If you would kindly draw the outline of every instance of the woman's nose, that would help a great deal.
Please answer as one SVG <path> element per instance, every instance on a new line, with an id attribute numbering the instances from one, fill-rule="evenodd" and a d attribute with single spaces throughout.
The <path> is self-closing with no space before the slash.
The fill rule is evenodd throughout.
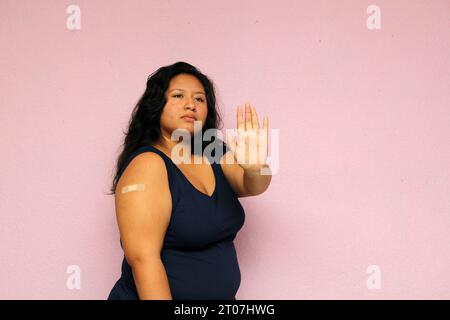
<path id="1" fill-rule="evenodd" d="M 190 108 L 193 109 L 195 108 L 195 100 L 193 99 L 189 99 L 188 97 L 188 101 L 187 101 L 185 106 Z"/>

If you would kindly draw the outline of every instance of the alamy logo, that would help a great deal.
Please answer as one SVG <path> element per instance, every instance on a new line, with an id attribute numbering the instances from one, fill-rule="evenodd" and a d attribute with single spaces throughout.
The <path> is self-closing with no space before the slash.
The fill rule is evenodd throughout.
<path id="1" fill-rule="evenodd" d="M 380 29 L 381 29 L 381 11 L 379 6 L 374 5 L 370 5 L 367 9 L 367 14 L 370 14 L 366 21 L 366 25 L 369 30 Z"/>
<path id="2" fill-rule="evenodd" d="M 75 5 L 69 5 L 66 10 L 66 14 L 70 14 L 67 18 L 66 22 L 66 26 L 68 30 L 77 30 L 81 29 L 81 10 L 79 6 Z"/>
<path id="3" fill-rule="evenodd" d="M 71 265 L 67 267 L 66 274 L 70 274 L 67 279 L 66 283 L 66 287 L 70 290 L 77 289 L 81 289 L 81 270 L 79 266 L 77 265 Z"/>
<path id="4" fill-rule="evenodd" d="M 381 270 L 379 266 L 377 265 L 371 265 L 367 267 L 366 271 L 369 275 L 369 276 L 366 281 L 366 285 L 368 289 L 372 290 L 381 288 Z"/>
<path id="5" fill-rule="evenodd" d="M 223 159 L 223 163 L 230 164 L 234 163 L 243 164 L 249 164 L 262 163 L 268 165 L 260 169 L 260 175 L 270 175 L 278 172 L 279 164 L 278 153 L 279 155 L 279 130 L 277 129 L 254 131 L 246 131 L 239 129 L 226 129 L 227 144 L 233 146 L 235 156 L 228 152 Z M 199 155 L 204 141 L 220 140 L 224 141 L 222 131 L 215 129 L 209 129 L 202 133 L 202 121 L 194 121 L 194 135 L 192 140 L 190 131 L 183 128 L 179 128 L 174 130 L 171 135 L 171 140 L 179 142 L 171 149 L 171 157 L 175 164 L 186 163 L 190 163 L 191 139 L 194 144 L 194 153 Z M 222 145 L 212 142 L 203 149 L 203 154 L 214 162 L 218 163 L 223 154 Z M 270 155 L 264 154 L 269 141 L 269 130 L 271 150 Z M 195 158 L 193 162 L 197 164 L 202 162 L 200 158 Z M 262 145 L 261 141 L 265 141 Z M 257 147 L 260 144 L 261 148 Z M 214 151 L 214 156 L 211 155 Z"/>

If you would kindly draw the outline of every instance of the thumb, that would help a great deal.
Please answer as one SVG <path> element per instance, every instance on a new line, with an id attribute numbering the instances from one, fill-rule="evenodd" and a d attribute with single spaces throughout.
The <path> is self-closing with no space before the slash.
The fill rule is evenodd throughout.
<path id="1" fill-rule="evenodd" d="M 230 133 L 230 132 L 227 131 L 226 134 L 227 139 L 227 143 L 232 151 L 233 153 L 234 154 L 235 154 L 236 148 L 236 141 L 235 143 L 234 139 Z"/>

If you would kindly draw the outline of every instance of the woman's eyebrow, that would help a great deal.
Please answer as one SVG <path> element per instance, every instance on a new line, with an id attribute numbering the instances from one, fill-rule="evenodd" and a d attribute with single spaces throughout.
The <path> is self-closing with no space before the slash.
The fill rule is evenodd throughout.
<path id="1" fill-rule="evenodd" d="M 180 89 L 176 88 L 169 91 L 170 92 L 175 90 L 186 91 L 184 89 Z M 201 91 L 198 91 L 193 93 L 199 93 L 205 95 L 205 93 Z"/>

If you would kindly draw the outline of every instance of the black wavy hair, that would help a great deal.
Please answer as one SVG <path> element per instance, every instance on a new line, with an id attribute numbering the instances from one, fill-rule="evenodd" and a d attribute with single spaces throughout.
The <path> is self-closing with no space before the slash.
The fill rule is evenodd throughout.
<path id="1" fill-rule="evenodd" d="M 207 106 L 207 117 L 203 126 L 201 134 L 210 129 L 218 129 L 222 124 L 222 120 L 217 110 L 215 91 L 213 82 L 204 74 L 199 71 L 195 66 L 185 62 L 179 61 L 173 64 L 161 67 L 148 77 L 145 91 L 133 109 L 127 132 L 123 132 L 124 136 L 120 154 L 116 162 L 115 173 L 109 195 L 115 194 L 115 190 L 119 179 L 124 169 L 131 154 L 140 147 L 152 145 L 159 140 L 161 134 L 160 123 L 160 117 L 166 102 L 165 93 L 169 85 L 170 80 L 175 76 L 179 74 L 189 74 L 194 76 L 200 81 L 204 88 L 206 96 Z M 224 154 L 227 150 L 226 143 L 216 137 L 212 142 L 202 141 L 202 153 L 208 144 L 213 143 L 217 139 L 222 145 Z"/>

